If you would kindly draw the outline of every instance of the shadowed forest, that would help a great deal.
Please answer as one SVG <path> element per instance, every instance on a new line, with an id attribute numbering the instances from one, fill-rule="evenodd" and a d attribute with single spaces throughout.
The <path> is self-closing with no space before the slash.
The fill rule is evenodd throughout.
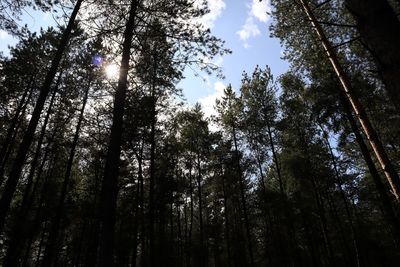
<path id="1" fill-rule="evenodd" d="M 183 100 L 182 92 L 177 85 L 187 67 L 223 77 L 222 69 L 206 60 L 234 52 L 198 20 L 210 11 L 206 1 L 190 0 L 70 0 L 0 0 L 0 29 L 18 38 L 18 43 L 10 49 L 9 54 L 0 53 L 0 261 L 3 266 L 121 266 L 166 267 L 351 266 L 399 266 L 400 258 L 400 19 L 400 0 L 272 0 L 270 34 L 280 40 L 290 69 L 284 74 L 274 78 L 269 66 L 254 66 L 254 72 L 243 73 L 240 88 L 227 86 L 222 97 L 215 102 L 216 115 L 206 117 L 200 104 L 190 105 Z M 67 23 L 35 32 L 20 23 L 20 17 L 27 9 L 51 13 Z"/>

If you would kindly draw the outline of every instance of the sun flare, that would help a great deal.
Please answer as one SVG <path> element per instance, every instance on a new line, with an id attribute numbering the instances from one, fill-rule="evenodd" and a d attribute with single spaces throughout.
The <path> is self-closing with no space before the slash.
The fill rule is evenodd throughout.
<path id="1" fill-rule="evenodd" d="M 107 77 L 111 79 L 115 79 L 118 78 L 119 68 L 118 66 L 114 64 L 110 64 L 105 67 L 105 72 Z"/>

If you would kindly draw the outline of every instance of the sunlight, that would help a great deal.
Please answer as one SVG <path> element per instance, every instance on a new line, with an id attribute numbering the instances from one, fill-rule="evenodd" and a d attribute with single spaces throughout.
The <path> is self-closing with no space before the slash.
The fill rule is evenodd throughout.
<path id="1" fill-rule="evenodd" d="M 111 79 L 115 79 L 118 78 L 119 71 L 119 67 L 118 66 L 114 64 L 110 64 L 105 67 L 105 72 L 107 77 Z"/>

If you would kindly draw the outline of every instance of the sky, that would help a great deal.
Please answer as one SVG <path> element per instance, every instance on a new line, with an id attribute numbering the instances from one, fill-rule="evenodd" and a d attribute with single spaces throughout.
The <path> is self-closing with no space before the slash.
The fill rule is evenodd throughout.
<path id="1" fill-rule="evenodd" d="M 214 114 L 213 108 L 216 98 L 221 96 L 226 85 L 231 84 L 236 91 L 239 91 L 240 83 L 243 71 L 251 74 L 257 65 L 261 67 L 268 65 L 273 73 L 275 78 L 284 73 L 288 68 L 288 63 L 281 59 L 282 50 L 278 39 L 271 38 L 268 29 L 272 19 L 268 14 L 270 10 L 270 0 L 265 0 L 261 2 L 258 0 L 208 0 L 208 6 L 210 11 L 201 21 L 205 26 L 210 28 L 212 33 L 217 37 L 226 41 L 226 48 L 231 50 L 232 54 L 210 60 L 221 67 L 225 78 L 224 80 L 217 78 L 216 75 L 208 75 L 205 73 L 196 73 L 200 75 L 195 77 L 193 69 L 187 68 L 183 74 L 186 78 L 179 83 L 178 87 L 183 89 L 183 93 L 189 104 L 194 104 L 198 101 L 202 106 L 205 114 L 208 115 Z M 50 14 L 43 14 L 31 11 L 29 13 L 25 12 L 22 18 L 21 25 L 27 24 L 31 31 L 38 30 L 49 25 L 56 25 Z M 5 32 L 0 29 L 0 50 L 7 54 L 7 45 L 15 45 L 15 40 Z"/>
<path id="2" fill-rule="evenodd" d="M 224 88 L 230 83 L 238 93 L 243 71 L 251 74 L 257 65 L 261 67 L 269 66 L 275 78 L 287 71 L 289 64 L 281 59 L 282 49 L 278 39 L 270 37 L 270 33 L 268 29 L 272 19 L 268 14 L 271 9 L 270 4 L 270 0 L 260 2 L 259 0 L 208 0 L 210 12 L 204 20 L 205 25 L 210 27 L 214 35 L 226 41 L 226 48 L 232 49 L 232 54 L 226 55 L 222 58 L 217 58 L 212 61 L 219 65 L 222 69 L 225 79 L 221 80 L 213 76 L 209 76 L 203 73 L 200 77 L 193 77 L 193 72 L 189 68 L 184 74 L 189 78 L 182 81 L 179 85 L 183 90 L 184 95 L 190 104 L 198 102 L 201 104 L 206 115 L 214 114 L 213 108 L 216 98 L 222 96 Z"/>

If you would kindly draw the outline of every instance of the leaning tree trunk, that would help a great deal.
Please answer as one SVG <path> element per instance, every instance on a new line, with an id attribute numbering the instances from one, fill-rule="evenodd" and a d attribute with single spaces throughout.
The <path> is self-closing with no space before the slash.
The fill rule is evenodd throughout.
<path id="1" fill-rule="evenodd" d="M 124 109 L 126 96 L 129 65 L 132 44 L 132 40 L 134 33 L 136 12 L 138 5 L 138 0 L 132 0 L 128 19 L 125 30 L 121 63 L 118 84 L 116 91 L 114 100 L 113 119 L 110 138 L 106 160 L 99 205 L 99 239 L 98 266 L 102 266 L 106 267 L 113 266 L 113 257 L 115 218 L 118 189 L 118 176 L 122 137 Z"/>
<path id="2" fill-rule="evenodd" d="M 83 0 L 78 0 L 75 5 L 67 26 L 63 34 L 53 60 L 42 87 L 41 87 L 39 96 L 34 109 L 27 129 L 24 135 L 21 143 L 19 147 L 7 181 L 2 195 L 0 201 L 0 232 L 2 232 L 7 214 L 10 208 L 10 205 L 19 180 L 28 151 L 33 140 L 35 131 L 37 127 L 45 102 L 61 61 L 63 55 L 67 47 L 68 41 L 74 25 L 75 24 L 75 20 Z"/>
<path id="3" fill-rule="evenodd" d="M 350 80 L 340 63 L 335 53 L 322 28 L 316 19 L 306 0 L 299 0 L 302 6 L 325 51 L 330 62 L 341 84 L 343 91 L 347 98 L 359 121 L 370 144 L 392 189 L 392 192 L 398 201 L 400 201 L 400 179 L 386 152 L 386 151 L 379 138 L 362 105 L 356 95 L 350 83 Z"/>
<path id="4" fill-rule="evenodd" d="M 389 96 L 400 115 L 400 48 L 400 23 L 395 12 L 390 5 L 387 0 L 345 0 L 346 6 L 355 19 L 357 28 L 363 43 L 371 53 L 375 60 Z"/>
<path id="5" fill-rule="evenodd" d="M 400 224 L 399 220 L 396 215 L 392 205 L 392 202 L 385 188 L 385 186 L 381 180 L 379 173 L 371 156 L 367 146 L 365 143 L 360 131 L 347 103 L 343 95 L 341 98 L 341 103 L 346 113 L 347 118 L 350 124 L 352 130 L 355 135 L 358 144 L 361 152 L 366 163 L 369 171 L 374 182 L 380 199 L 382 203 L 383 208 L 386 219 L 391 225 L 395 234 L 395 238 L 400 242 Z"/>
<path id="6" fill-rule="evenodd" d="M 25 221 L 28 216 L 29 211 L 32 205 L 32 197 L 31 191 L 33 184 L 33 180 L 35 172 L 39 159 L 49 119 L 52 112 L 54 102 L 57 91 L 57 84 L 52 95 L 42 127 L 37 144 L 36 150 L 30 165 L 30 168 L 27 179 L 27 184 L 25 188 L 21 205 L 17 214 L 17 219 L 15 224 L 12 229 L 12 233 L 11 238 L 3 264 L 6 266 L 17 266 L 19 263 L 21 250 L 23 246 L 23 242 L 27 237 L 26 227 L 24 227 Z M 61 78 L 61 73 L 58 79 L 59 81 Z M 46 152 L 48 152 L 48 148 L 46 148 Z"/>
<path id="7" fill-rule="evenodd" d="M 20 101 L 16 109 L 10 125 L 7 130 L 6 137 L 4 141 L 0 150 L 0 187 L 2 184 L 4 179 L 4 175 L 5 165 L 7 164 L 8 156 L 12 149 L 12 143 L 14 143 L 15 137 L 18 130 L 18 123 L 21 113 L 24 114 L 27 104 L 30 100 L 34 88 L 33 84 L 34 84 L 35 75 L 32 74 L 29 82 L 24 91 L 24 93 L 20 100 Z"/>

